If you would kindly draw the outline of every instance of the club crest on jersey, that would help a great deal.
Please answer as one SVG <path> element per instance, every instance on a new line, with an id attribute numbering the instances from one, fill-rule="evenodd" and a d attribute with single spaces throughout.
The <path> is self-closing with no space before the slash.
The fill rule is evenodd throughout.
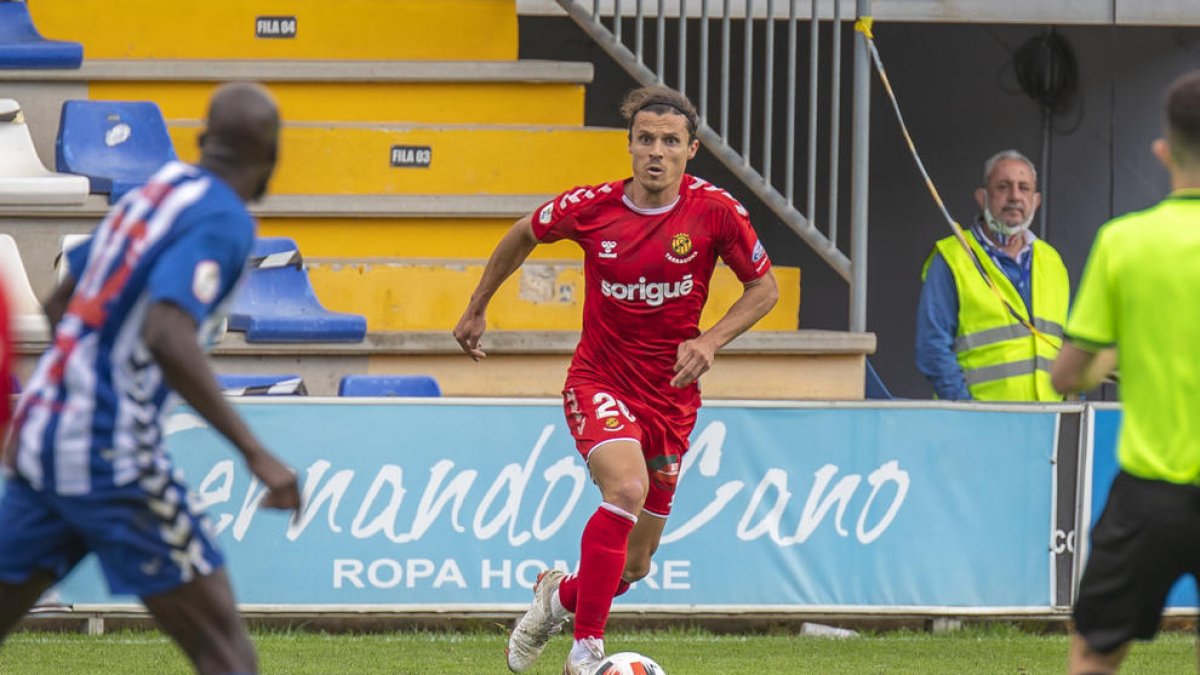
<path id="1" fill-rule="evenodd" d="M 539 223 L 544 225 L 549 224 L 552 218 L 553 210 L 554 206 L 552 201 L 551 203 L 545 205 L 541 210 L 538 217 Z"/>
<path id="2" fill-rule="evenodd" d="M 604 258 L 616 258 L 617 256 L 615 249 L 617 245 L 617 242 L 612 240 L 602 240 L 601 245 L 603 251 L 598 254 L 599 257 Z"/>
<path id="3" fill-rule="evenodd" d="M 688 263 L 698 255 L 697 251 L 693 250 L 693 245 L 689 235 L 686 233 L 678 233 L 672 238 L 670 246 L 671 251 L 666 254 L 666 258 L 671 262 L 681 264 Z"/>

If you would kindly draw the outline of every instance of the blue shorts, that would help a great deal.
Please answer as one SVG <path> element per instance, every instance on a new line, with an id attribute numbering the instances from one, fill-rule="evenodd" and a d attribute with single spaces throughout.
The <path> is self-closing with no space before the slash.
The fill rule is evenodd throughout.
<path id="1" fill-rule="evenodd" d="M 162 593 L 221 568 L 223 561 L 205 517 L 195 512 L 188 502 L 186 488 L 170 474 L 155 472 L 130 485 L 105 489 L 81 496 L 68 496 L 36 491 L 21 478 L 8 479 L 0 504 L 0 581 L 12 584 L 24 583 L 38 569 L 47 570 L 59 581 L 89 552 L 96 553 L 112 593 L 145 597 Z"/>

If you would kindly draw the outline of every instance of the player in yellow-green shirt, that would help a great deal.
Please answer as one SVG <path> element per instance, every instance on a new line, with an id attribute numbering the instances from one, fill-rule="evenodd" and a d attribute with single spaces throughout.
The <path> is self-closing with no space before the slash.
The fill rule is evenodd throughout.
<path id="1" fill-rule="evenodd" d="M 1065 330 L 1068 340 L 1052 369 L 1052 385 L 1062 393 L 1091 389 L 1119 361 L 1123 418 L 1118 447 L 1119 474 L 1112 486 L 1105 509 L 1093 531 L 1091 548 L 1074 609 L 1076 629 L 1070 652 L 1069 672 L 1078 675 L 1099 675 L 1116 672 L 1133 639 L 1149 640 L 1156 634 L 1168 592 L 1181 575 L 1200 575 L 1200 70 L 1180 78 L 1169 88 L 1166 100 L 1167 136 L 1154 142 L 1151 150 L 1170 172 L 1173 192 L 1156 206 L 1112 220 L 1098 232 Z"/>

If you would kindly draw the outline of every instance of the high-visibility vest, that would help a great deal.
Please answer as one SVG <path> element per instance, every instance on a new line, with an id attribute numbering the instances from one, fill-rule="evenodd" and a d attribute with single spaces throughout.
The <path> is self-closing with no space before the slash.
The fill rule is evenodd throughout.
<path id="1" fill-rule="evenodd" d="M 1040 335 L 1035 335 L 1010 313 L 984 279 L 973 261 L 953 235 L 937 242 L 922 270 L 923 281 L 935 251 L 941 254 L 953 275 L 958 295 L 958 323 L 954 346 L 958 363 L 962 367 L 966 384 L 974 399 L 984 401 L 1059 401 L 1063 398 L 1052 388 L 1049 370 L 1061 347 L 1069 304 L 1069 277 L 1057 250 L 1036 238 L 1032 248 L 1032 301 L 1035 312 L 1031 322 Z M 1007 304 L 1028 319 L 1030 312 L 1016 288 L 969 231 L 964 237 Z"/>

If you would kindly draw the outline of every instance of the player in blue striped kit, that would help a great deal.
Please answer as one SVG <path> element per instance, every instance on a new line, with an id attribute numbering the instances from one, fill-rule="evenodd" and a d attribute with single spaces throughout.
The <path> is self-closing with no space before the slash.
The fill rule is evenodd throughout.
<path id="1" fill-rule="evenodd" d="M 248 673 L 257 671 L 256 653 L 237 611 L 222 559 L 202 515 L 195 511 L 164 449 L 162 421 L 177 393 L 240 451 L 253 474 L 268 488 L 263 506 L 298 510 L 300 501 L 295 474 L 266 450 L 223 398 L 201 347 L 220 323 L 221 305 L 231 296 L 251 250 L 256 228 L 244 202 L 263 196 L 275 164 L 279 124 L 278 108 L 265 88 L 240 83 L 219 88 L 211 102 L 198 166 L 173 161 L 159 170 L 147 185 L 126 195 L 98 226 L 88 243 L 70 252 L 70 268 L 79 274 L 66 280 L 45 304 L 55 334 L 19 401 L 3 459 L 8 478 L 0 508 L 0 640 L 46 589 L 69 572 L 88 552 L 96 554 L 113 593 L 137 595 L 201 673 Z"/>

